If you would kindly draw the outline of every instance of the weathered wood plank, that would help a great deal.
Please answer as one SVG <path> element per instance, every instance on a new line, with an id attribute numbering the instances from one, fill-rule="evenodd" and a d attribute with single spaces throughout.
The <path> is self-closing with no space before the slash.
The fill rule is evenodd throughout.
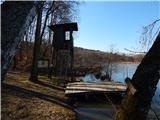
<path id="1" fill-rule="evenodd" d="M 124 92 L 126 89 L 126 85 L 121 83 L 114 82 L 109 81 L 109 82 L 93 83 L 77 82 L 72 83 L 68 83 L 65 90 L 65 94 L 81 93 L 86 92 Z"/>
<path id="2" fill-rule="evenodd" d="M 110 89 L 121 89 L 125 90 L 126 88 L 126 86 L 122 86 L 108 85 L 79 85 L 81 86 L 77 85 L 79 86 L 75 85 L 73 86 L 67 86 L 66 89 L 71 89 L 78 88 L 76 89 L 89 88 L 96 88 L 107 89 L 105 88 Z"/>
<path id="3" fill-rule="evenodd" d="M 109 81 L 107 82 L 78 82 L 68 83 L 67 86 L 72 85 L 90 85 L 94 84 L 99 85 L 118 85 L 127 86 L 125 84 L 118 82 L 113 81 Z"/>

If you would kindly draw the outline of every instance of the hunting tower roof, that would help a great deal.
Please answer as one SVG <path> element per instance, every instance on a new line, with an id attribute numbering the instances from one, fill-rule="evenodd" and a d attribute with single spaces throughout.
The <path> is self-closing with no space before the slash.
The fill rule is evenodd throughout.
<path id="1" fill-rule="evenodd" d="M 53 31 L 55 31 L 55 29 L 62 28 L 65 30 L 63 31 L 78 31 L 78 27 L 77 23 L 67 23 L 63 24 L 58 24 L 47 26 Z"/>

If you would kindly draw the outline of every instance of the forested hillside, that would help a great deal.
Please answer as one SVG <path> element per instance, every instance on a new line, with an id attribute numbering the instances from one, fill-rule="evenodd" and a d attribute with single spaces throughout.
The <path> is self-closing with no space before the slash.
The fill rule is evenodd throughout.
<path id="1" fill-rule="evenodd" d="M 97 50 L 92 50 L 78 47 L 74 47 L 74 65 L 77 66 L 91 66 L 107 64 L 113 62 L 111 63 L 118 62 L 140 62 L 143 57 L 144 56 L 139 54 L 137 55 L 132 56 L 128 56 L 125 54 L 119 53 L 105 52 Z M 12 67 L 11 68 L 25 71 L 29 71 L 31 69 L 32 51 L 33 47 L 33 43 L 28 41 L 23 41 L 14 58 L 12 63 Z M 52 56 L 51 55 L 51 45 L 44 42 L 43 43 L 41 49 L 42 50 L 40 56 L 41 59 L 48 59 L 51 61 Z"/>
<path id="2" fill-rule="evenodd" d="M 86 49 L 78 47 L 73 48 L 75 49 L 75 65 L 85 65 L 83 66 L 92 65 L 90 66 L 105 64 L 109 62 L 115 63 L 120 62 L 140 62 L 143 57 L 143 55 L 139 54 L 132 56 L 127 55 L 122 53 L 104 52 L 103 51 L 95 50 Z"/>

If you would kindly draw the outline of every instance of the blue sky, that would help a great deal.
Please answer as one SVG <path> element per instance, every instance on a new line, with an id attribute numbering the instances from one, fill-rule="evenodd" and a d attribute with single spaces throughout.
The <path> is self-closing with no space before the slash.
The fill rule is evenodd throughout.
<path id="1" fill-rule="evenodd" d="M 109 51 L 111 44 L 118 51 L 123 52 L 127 52 L 123 49 L 125 48 L 132 49 L 137 49 L 138 45 L 139 38 L 142 31 L 142 27 L 151 23 L 155 20 L 159 18 L 160 18 L 160 2 L 135 2 L 137 1 L 131 2 L 127 1 L 123 2 L 119 2 L 95 1 L 86 1 L 86 2 L 80 5 L 79 17 L 78 24 L 79 32 L 78 30 L 77 36 L 75 40 L 75 46 L 77 46 L 85 48 L 98 50 L 105 51 Z"/>

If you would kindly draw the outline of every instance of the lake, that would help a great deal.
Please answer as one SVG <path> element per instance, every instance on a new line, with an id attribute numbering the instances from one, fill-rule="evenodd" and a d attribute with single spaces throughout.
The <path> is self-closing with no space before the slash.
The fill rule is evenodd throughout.
<path id="1" fill-rule="evenodd" d="M 97 103 L 96 105 L 94 104 L 86 103 L 75 109 L 75 110 L 77 113 L 77 120 L 111 120 L 113 116 L 114 112 L 112 106 L 107 106 L 109 105 Z M 127 77 L 133 78 L 132 77 L 134 73 L 137 68 L 138 64 L 114 64 L 114 70 L 112 74 L 112 79 L 115 81 L 123 82 L 124 84 L 124 79 Z M 154 96 L 152 100 L 151 107 L 157 111 L 160 111 L 160 80 L 157 86 L 157 89 Z"/>
<path id="2" fill-rule="evenodd" d="M 124 84 L 124 79 L 127 77 L 132 78 L 132 77 L 135 72 L 137 68 L 138 64 L 116 64 L 115 67 L 116 65 L 115 69 L 116 68 L 115 72 L 113 72 L 112 77 L 113 80 L 123 82 Z M 157 88 L 154 96 L 152 100 L 152 108 L 157 109 L 159 109 L 160 111 L 160 80 L 157 85 Z"/>

